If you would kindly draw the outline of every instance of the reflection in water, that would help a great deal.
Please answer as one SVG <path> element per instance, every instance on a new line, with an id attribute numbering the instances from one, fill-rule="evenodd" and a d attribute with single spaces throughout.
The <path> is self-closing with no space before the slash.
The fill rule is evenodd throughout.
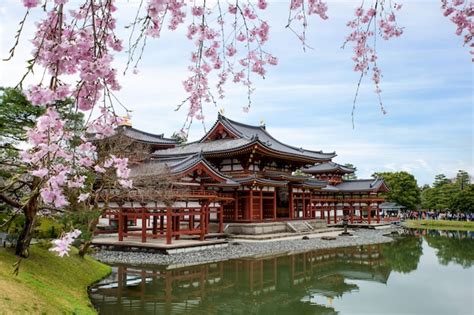
<path id="1" fill-rule="evenodd" d="M 344 296 L 359 293 L 361 283 L 377 283 L 386 286 L 391 272 L 410 273 L 417 269 L 422 255 L 422 237 L 406 236 L 390 244 L 383 244 L 308 252 L 299 254 L 259 259 L 241 259 L 183 268 L 143 268 L 127 266 L 115 266 L 112 275 L 94 287 L 90 295 L 94 304 L 102 314 L 277 314 L 337 314 L 333 304 L 334 299 L 342 300 Z M 473 241 L 470 234 L 462 238 L 453 238 L 425 235 L 429 245 L 438 249 L 438 256 L 441 263 L 452 261 L 467 267 L 473 263 L 472 251 Z M 471 243 L 462 243 L 463 239 Z"/>

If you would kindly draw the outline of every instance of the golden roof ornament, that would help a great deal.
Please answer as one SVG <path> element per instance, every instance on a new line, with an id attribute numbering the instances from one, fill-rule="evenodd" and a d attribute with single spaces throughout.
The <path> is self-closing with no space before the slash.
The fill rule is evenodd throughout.
<path id="1" fill-rule="evenodd" d="M 125 115 L 127 116 L 122 116 L 122 121 L 117 125 L 122 126 L 132 127 L 132 124 L 130 115 Z"/>

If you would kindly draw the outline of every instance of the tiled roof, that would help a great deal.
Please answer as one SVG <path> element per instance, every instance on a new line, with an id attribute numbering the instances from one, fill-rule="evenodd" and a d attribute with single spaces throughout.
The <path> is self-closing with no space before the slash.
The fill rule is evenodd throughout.
<path id="1" fill-rule="evenodd" d="M 254 174 L 252 175 L 247 177 L 241 178 L 235 178 L 234 180 L 239 183 L 243 184 L 252 183 L 256 183 L 273 186 L 285 186 L 289 183 L 287 182 L 289 181 L 275 180 L 264 178 L 259 177 Z"/>
<path id="2" fill-rule="evenodd" d="M 328 162 L 320 163 L 319 163 L 307 168 L 302 169 L 303 172 L 310 174 L 316 174 L 332 172 L 337 172 L 345 174 L 352 173 L 356 172 L 354 168 L 347 167 L 331 161 Z"/>
<path id="3" fill-rule="evenodd" d="M 120 126 L 117 131 L 128 137 L 135 140 L 142 142 L 154 144 L 171 144 L 169 145 L 177 144 L 177 141 L 169 138 L 165 138 L 163 134 L 154 134 L 146 132 L 127 126 L 121 126 Z"/>
<path id="4" fill-rule="evenodd" d="M 237 183 L 217 170 L 208 162 L 204 158 L 201 154 L 196 154 L 185 156 L 168 158 L 164 158 L 156 160 L 151 160 L 131 168 L 131 177 L 144 176 L 150 176 L 162 174 L 169 171 L 171 175 L 180 174 L 189 170 L 198 164 L 203 163 L 209 170 L 219 177 L 226 181 L 226 184 L 239 186 Z"/>
<path id="5" fill-rule="evenodd" d="M 384 190 L 388 191 L 388 188 L 385 183 L 383 179 L 378 178 L 376 179 L 370 179 L 352 180 L 348 180 L 344 181 L 336 186 L 337 189 L 342 192 L 376 192 L 380 190 Z"/>
<path id="6" fill-rule="evenodd" d="M 243 139 L 221 139 L 213 141 L 201 143 L 202 142 L 194 142 L 177 146 L 173 148 L 162 150 L 155 151 L 154 155 L 159 156 L 178 156 L 194 154 L 201 153 L 209 153 L 226 151 L 240 148 L 250 144 L 253 140 Z"/>
<path id="7" fill-rule="evenodd" d="M 329 160 L 337 155 L 334 153 L 325 153 L 321 151 L 313 151 L 301 148 L 297 148 L 283 143 L 276 139 L 267 132 L 264 126 L 254 126 L 245 124 L 231 120 L 219 114 L 218 119 L 211 129 L 200 141 L 202 143 L 211 143 L 215 141 L 206 141 L 207 135 L 220 123 L 226 128 L 239 137 L 239 140 L 246 140 L 248 141 L 257 140 L 269 149 L 292 155 L 314 159 L 325 160 Z"/>

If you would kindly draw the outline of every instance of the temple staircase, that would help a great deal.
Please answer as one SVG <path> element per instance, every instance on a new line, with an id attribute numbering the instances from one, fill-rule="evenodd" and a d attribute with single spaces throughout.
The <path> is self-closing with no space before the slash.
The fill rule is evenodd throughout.
<path id="1" fill-rule="evenodd" d="M 289 230 L 295 233 L 306 233 L 314 231 L 316 229 L 307 221 L 302 220 L 300 221 L 296 221 L 286 222 L 288 229 Z"/>

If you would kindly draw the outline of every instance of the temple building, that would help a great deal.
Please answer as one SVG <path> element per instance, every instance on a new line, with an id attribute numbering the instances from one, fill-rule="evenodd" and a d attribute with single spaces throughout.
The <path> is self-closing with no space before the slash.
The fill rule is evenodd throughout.
<path id="1" fill-rule="evenodd" d="M 322 222 L 326 224 L 338 224 L 346 214 L 351 223 L 369 223 L 381 222 L 379 206 L 385 199 L 380 195 L 389 190 L 383 179 L 345 180 L 344 175 L 354 173 L 355 169 L 340 165 L 332 161 L 336 154 L 299 148 L 282 143 L 269 133 L 264 125 L 254 126 L 236 122 L 220 114 L 210 130 L 198 141 L 182 144 L 161 135 L 155 135 L 137 130 L 128 125 L 120 126 L 118 133 L 131 140 L 130 149 L 124 150 L 124 154 L 131 156 L 131 178 L 151 178 L 166 175 L 172 183 L 167 200 L 150 197 L 146 200 L 129 195 L 108 202 L 109 212 L 116 221 L 120 240 L 130 236 L 140 236 L 143 243 L 148 237 L 165 238 L 168 244 L 182 236 L 198 237 L 203 240 L 212 232 L 223 233 L 225 226 L 229 229 L 247 224 L 286 222 L 296 231 L 300 225 L 311 229 L 311 222 Z M 145 145 L 150 154 L 145 158 L 133 158 L 135 144 Z M 130 223 L 141 228 L 138 233 L 129 230 Z M 272 232 L 278 232 L 278 228 L 273 225 Z"/>

